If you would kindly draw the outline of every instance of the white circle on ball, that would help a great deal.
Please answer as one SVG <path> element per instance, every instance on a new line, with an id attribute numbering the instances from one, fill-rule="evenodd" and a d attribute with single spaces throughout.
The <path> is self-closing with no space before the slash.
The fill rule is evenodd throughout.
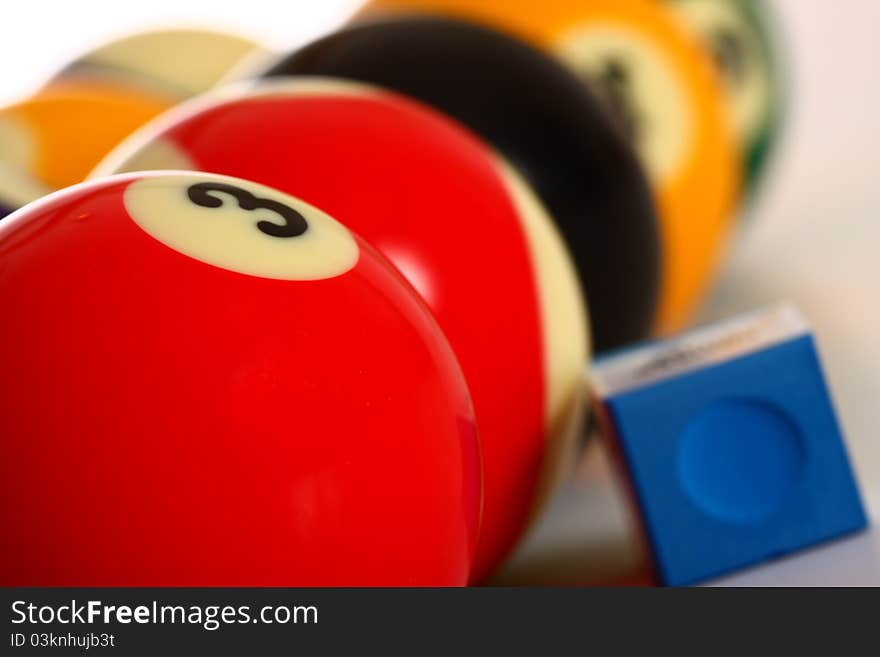
<path id="1" fill-rule="evenodd" d="M 769 60 L 770 54 L 766 52 L 759 35 L 743 14 L 744 10 L 728 0 L 679 0 L 671 4 L 673 9 L 693 32 L 701 37 L 705 45 L 712 51 L 717 47 L 715 39 L 721 34 L 735 35 L 741 46 L 741 69 L 738 76 L 718 65 L 724 82 L 732 120 L 736 135 L 743 142 L 756 138 L 762 129 L 765 117 L 771 111 L 772 97 L 772 83 Z"/>
<path id="2" fill-rule="evenodd" d="M 359 248 L 352 234 L 342 224 L 313 206 L 269 187 L 231 177 L 205 174 L 162 174 L 136 179 L 124 191 L 124 205 L 132 220 L 152 237 L 168 247 L 199 261 L 228 270 L 265 278 L 285 280 L 318 280 L 336 277 L 350 271 L 358 262 Z"/>
<path id="3" fill-rule="evenodd" d="M 696 130 L 696 121 L 684 83 L 676 72 L 675 63 L 656 45 L 626 25 L 609 22 L 576 26 L 561 36 L 555 44 L 555 53 L 598 92 L 605 88 L 599 81 L 613 63 L 620 65 L 626 77 L 622 82 L 635 119 L 636 134 L 629 135 L 651 179 L 662 182 L 677 175 L 693 146 Z M 612 113 L 617 113 L 620 108 L 612 108 Z"/>

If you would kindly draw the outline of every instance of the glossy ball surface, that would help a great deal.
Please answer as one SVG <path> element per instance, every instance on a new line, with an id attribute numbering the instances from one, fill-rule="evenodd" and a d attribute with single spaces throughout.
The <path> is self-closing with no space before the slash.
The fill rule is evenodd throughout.
<path id="1" fill-rule="evenodd" d="M 83 181 L 95 165 L 120 141 L 166 108 L 166 102 L 126 90 L 90 86 L 68 85 L 39 93 L 26 101 L 0 109 L 0 165 L 15 169 L 54 190 Z"/>
<path id="2" fill-rule="evenodd" d="M 784 105 L 784 87 L 768 7 L 759 0 L 664 0 L 673 12 L 693 34 L 697 36 L 711 55 L 723 79 L 727 105 L 742 157 L 748 193 L 753 193 L 759 183 L 778 136 Z"/>
<path id="3" fill-rule="evenodd" d="M 389 258 L 421 294 L 449 340 L 461 364 L 474 401 L 485 467 L 485 505 L 474 578 L 480 582 L 507 554 L 554 483 L 563 456 L 571 451 L 584 400 L 583 371 L 587 357 L 586 317 L 573 266 L 547 215 L 528 187 L 476 137 L 437 112 L 395 94 L 359 83 L 313 80 L 267 82 L 199 102 L 168 115 L 109 159 L 105 172 L 157 168 L 179 168 L 213 171 L 250 179 L 278 188 L 326 210 Z"/>
<path id="4" fill-rule="evenodd" d="M 258 44 L 247 38 L 238 35 L 199 29 L 170 29 L 140 32 L 105 44 L 81 56 L 53 77 L 48 86 L 73 82 L 80 84 L 106 84 L 131 88 L 140 92 L 155 95 L 167 102 L 179 101 L 208 90 L 218 84 L 250 58 L 267 54 Z"/>
<path id="5" fill-rule="evenodd" d="M 3 585 L 270 586 L 329 585 L 463 585 L 467 581 L 477 532 L 481 490 L 479 452 L 471 403 L 452 350 L 416 293 L 387 261 L 329 216 L 295 198 L 253 183 L 212 175 L 187 173 L 114 177 L 68 189 L 28 206 L 0 222 L 0 304 L 5 309 L 0 338 L 5 385 L 0 400 L 0 519 L 16 531 L 0 544 L 0 581 Z"/>
<path id="6" fill-rule="evenodd" d="M 663 257 L 659 308 L 653 327 L 662 334 L 686 327 L 706 293 L 723 253 L 740 194 L 740 160 L 726 111 L 723 88 L 710 59 L 697 42 L 662 5 L 652 0 L 379 0 L 370 5 L 372 12 L 439 12 L 476 21 L 515 34 L 556 57 L 600 96 L 636 149 L 655 191 L 661 223 Z M 356 53 L 339 37 L 340 47 L 325 56 L 328 67 L 340 67 L 336 59 L 370 59 L 370 51 L 363 47 Z M 397 60 L 409 62 L 410 56 L 401 48 Z M 403 18 L 397 28 L 416 30 Z M 381 44 L 373 47 L 387 50 L 388 46 Z M 533 93 L 528 83 L 521 88 Z"/>
<path id="7" fill-rule="evenodd" d="M 625 138 L 616 131 L 602 107 L 569 72 L 546 55 L 516 39 L 464 22 L 427 19 L 391 21 L 352 27 L 319 40 L 281 60 L 266 72 L 266 76 L 315 75 L 354 79 L 396 90 L 438 108 L 478 133 L 522 172 L 538 193 L 566 239 L 590 302 L 594 342 L 598 352 L 648 336 L 656 307 L 661 257 L 653 199 L 645 176 Z"/>

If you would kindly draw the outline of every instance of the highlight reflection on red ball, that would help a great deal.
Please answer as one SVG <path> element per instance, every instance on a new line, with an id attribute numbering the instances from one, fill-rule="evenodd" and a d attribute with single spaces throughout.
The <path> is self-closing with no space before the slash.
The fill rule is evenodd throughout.
<path id="1" fill-rule="evenodd" d="M 452 351 L 420 299 L 389 263 L 330 216 L 290 196 L 250 182 L 204 174 L 115 176 L 69 189 L 23 209 L 0 222 L 0 351 L 4 380 L 0 404 L 0 524 L 13 530 L 0 545 L 0 583 L 7 585 L 463 585 L 468 580 L 480 509 L 480 462 L 471 402 Z"/>

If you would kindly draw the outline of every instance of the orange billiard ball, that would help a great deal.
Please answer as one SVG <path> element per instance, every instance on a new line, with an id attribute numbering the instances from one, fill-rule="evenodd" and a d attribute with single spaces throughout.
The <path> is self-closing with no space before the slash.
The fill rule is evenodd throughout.
<path id="1" fill-rule="evenodd" d="M 57 189 L 83 181 L 90 171 L 116 144 L 166 108 L 169 103 L 138 92 L 101 86 L 59 85 L 23 101 L 0 110 L 0 164 L 20 170 L 50 188 Z"/>
<path id="2" fill-rule="evenodd" d="M 80 57 L 56 75 L 31 98 L 0 110 L 0 163 L 52 190 L 81 182 L 89 172 L 117 143 L 155 116 L 183 99 L 209 89 L 222 81 L 244 62 L 265 56 L 265 51 L 255 43 L 243 37 L 205 30 L 178 29 L 143 32 L 108 43 Z"/>
<path id="3" fill-rule="evenodd" d="M 685 327 L 704 297 L 721 258 L 737 206 L 742 176 L 738 150 L 728 115 L 722 84 L 711 60 L 695 38 L 656 0 L 375 0 L 366 7 L 365 16 L 436 13 L 476 21 L 517 35 L 555 55 L 607 101 L 621 128 L 629 135 L 651 180 L 659 207 L 664 258 L 660 305 L 654 326 L 661 333 Z"/>

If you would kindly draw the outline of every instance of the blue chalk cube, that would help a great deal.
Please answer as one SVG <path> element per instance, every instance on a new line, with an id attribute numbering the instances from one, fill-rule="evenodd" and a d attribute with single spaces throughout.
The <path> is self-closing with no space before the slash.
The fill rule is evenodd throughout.
<path id="1" fill-rule="evenodd" d="M 597 362 L 592 378 L 607 432 L 617 443 L 633 489 L 661 583 L 672 585 L 689 584 L 864 528 L 868 524 L 808 325 L 792 307 L 783 307 L 693 332 L 683 338 L 613 354 Z"/>

